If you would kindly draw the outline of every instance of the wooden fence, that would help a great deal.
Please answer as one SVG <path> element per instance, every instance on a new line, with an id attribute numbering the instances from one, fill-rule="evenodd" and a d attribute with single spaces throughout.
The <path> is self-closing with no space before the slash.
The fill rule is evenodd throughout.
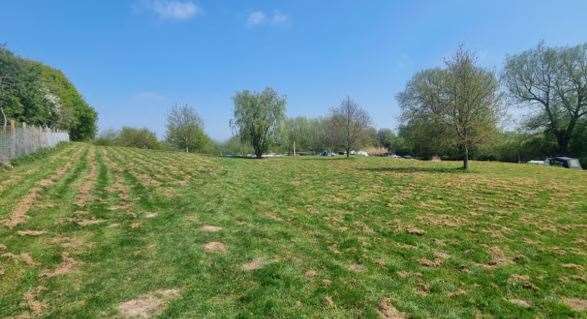
<path id="1" fill-rule="evenodd" d="M 36 152 L 41 149 L 52 147 L 60 143 L 69 141 L 69 134 L 66 132 L 43 127 L 27 126 L 26 124 L 18 125 L 12 122 L 11 125 L 4 127 L 0 126 L 0 162 L 8 162 L 13 159 Z"/>

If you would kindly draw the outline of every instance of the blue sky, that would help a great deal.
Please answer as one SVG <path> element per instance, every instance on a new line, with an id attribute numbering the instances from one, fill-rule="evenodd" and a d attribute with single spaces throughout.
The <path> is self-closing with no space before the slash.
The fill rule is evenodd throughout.
<path id="1" fill-rule="evenodd" d="M 288 96 L 288 115 L 322 116 L 348 94 L 369 111 L 377 127 L 396 127 L 399 111 L 395 97 L 414 73 L 421 69 L 440 65 L 461 44 L 477 53 L 480 63 L 500 72 L 505 57 L 536 46 L 542 39 L 549 45 L 573 45 L 587 41 L 587 0 L 496 0 L 492 1 L 436 0 L 368 0 L 225 1 L 217 0 L 105 0 L 101 1 L 39 0 L 4 0 L 0 8 L 0 41 L 20 55 L 41 61 L 63 70 L 99 113 L 101 129 L 118 128 L 124 125 L 149 127 L 163 137 L 166 111 L 175 103 L 186 103 L 196 108 L 206 123 L 206 131 L 214 138 L 221 140 L 232 135 L 228 123 L 232 114 L 232 97 L 236 91 L 244 89 L 259 90 L 269 85 Z"/>

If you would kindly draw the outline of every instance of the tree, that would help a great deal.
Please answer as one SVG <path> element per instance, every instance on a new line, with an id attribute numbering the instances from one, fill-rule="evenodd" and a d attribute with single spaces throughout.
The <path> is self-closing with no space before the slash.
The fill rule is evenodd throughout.
<path id="1" fill-rule="evenodd" d="M 382 128 L 377 131 L 377 140 L 379 145 L 384 148 L 389 152 L 392 152 L 394 147 L 394 143 L 396 139 L 396 137 L 394 133 L 391 129 L 386 128 Z"/>
<path id="2" fill-rule="evenodd" d="M 466 171 L 469 167 L 469 151 L 475 147 L 487 141 L 495 131 L 500 113 L 500 98 L 498 81 L 493 73 L 475 65 L 476 59 L 472 53 L 459 49 L 453 57 L 445 62 L 445 69 L 431 69 L 417 73 L 408 84 L 405 90 L 398 95 L 398 101 L 402 109 L 402 118 L 406 123 L 415 122 L 424 123 L 432 128 L 448 144 L 454 144 L 462 150 L 463 167 Z"/>
<path id="3" fill-rule="evenodd" d="M 330 121 L 333 135 L 337 141 L 345 150 L 348 159 L 350 152 L 353 148 L 360 147 L 365 137 L 365 131 L 369 126 L 371 122 L 370 118 L 367 112 L 363 109 L 355 102 L 348 97 L 346 97 L 338 107 L 331 109 Z"/>
<path id="4" fill-rule="evenodd" d="M 578 124 L 587 114 L 587 43 L 573 47 L 549 48 L 540 43 L 537 48 L 507 58 L 504 77 L 510 96 L 514 101 L 524 105 L 528 105 L 538 111 L 527 123 L 528 127 L 532 129 L 543 128 L 545 133 L 556 137 L 560 154 L 568 154 L 570 141 L 575 135 Z"/>
<path id="5" fill-rule="evenodd" d="M 189 152 L 201 151 L 210 141 L 203 129 L 203 122 L 195 110 L 187 105 L 175 105 L 168 114 L 167 123 L 166 141 L 175 148 Z"/>
<path id="6" fill-rule="evenodd" d="M 238 135 L 244 143 L 249 143 L 253 148 L 256 158 L 262 158 L 262 154 L 266 152 L 273 141 L 275 141 L 279 127 L 285 116 L 286 104 L 286 100 L 285 96 L 280 96 L 274 89 L 268 88 L 258 93 L 246 90 L 237 93 L 234 97 L 234 118 L 230 124 L 238 131 Z"/>

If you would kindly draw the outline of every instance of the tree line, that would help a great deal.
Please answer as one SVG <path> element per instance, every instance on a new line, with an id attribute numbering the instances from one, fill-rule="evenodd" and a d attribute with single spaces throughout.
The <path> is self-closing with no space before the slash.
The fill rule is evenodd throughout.
<path id="1" fill-rule="evenodd" d="M 97 112 L 85 100 L 63 73 L 58 70 L 38 62 L 22 58 L 14 54 L 4 46 L 0 44 L 0 121 L 4 127 L 11 120 L 32 125 L 49 127 L 68 131 L 72 140 L 85 140 L 92 139 L 96 132 Z"/>
<path id="2" fill-rule="evenodd" d="M 426 159 L 434 156 L 462 160 L 464 169 L 468 169 L 470 159 L 518 162 L 557 154 L 578 156 L 587 161 L 587 44 L 570 47 L 549 48 L 542 44 L 535 48 L 507 57 L 502 74 L 480 66 L 474 53 L 461 48 L 441 66 L 416 72 L 396 98 L 401 109 L 400 124 L 397 131 L 385 128 L 377 130 L 366 110 L 350 97 L 345 97 L 324 116 L 315 118 L 286 116 L 287 98 L 270 87 L 258 92 L 246 90 L 238 92 L 233 97 L 233 119 L 229 122 L 235 136 L 223 143 L 216 143 L 205 134 L 203 122 L 194 109 L 188 106 L 174 107 L 168 115 L 166 139 L 155 146 L 172 148 L 193 152 L 203 152 L 242 155 L 251 154 L 260 159 L 267 151 L 294 154 L 316 154 L 324 151 L 345 153 L 347 157 L 355 150 L 370 147 L 401 155 L 411 155 Z M 515 130 L 503 128 L 504 121 L 513 107 L 524 109 L 523 122 Z M 154 141 L 155 135 L 149 132 Z"/>

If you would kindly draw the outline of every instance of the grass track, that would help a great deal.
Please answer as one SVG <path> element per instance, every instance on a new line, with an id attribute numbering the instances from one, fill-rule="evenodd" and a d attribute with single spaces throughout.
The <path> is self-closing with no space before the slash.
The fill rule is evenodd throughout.
<path id="1" fill-rule="evenodd" d="M 157 292 L 162 301 L 152 314 L 176 318 L 211 317 L 378 317 L 394 308 L 406 317 L 473 317 L 481 315 L 503 317 L 587 317 L 583 308 L 587 291 L 587 176 L 584 172 L 512 164 L 473 162 L 473 172 L 463 174 L 456 163 L 433 163 L 382 158 L 279 158 L 267 160 L 221 159 L 180 153 L 160 152 L 72 143 L 36 160 L 24 161 L 11 171 L 0 171 L 0 220 L 10 217 L 18 203 L 48 179 L 27 211 L 25 222 L 12 228 L 0 226 L 0 317 L 24 315 L 53 318 L 74 317 L 109 317 L 123 314 L 119 308 L 124 302 Z M 209 242 L 223 243 L 225 251 L 205 251 Z M 204 225 L 221 227 L 216 233 L 201 229 Z M 177 292 L 167 299 L 160 292 L 165 289 Z"/>

